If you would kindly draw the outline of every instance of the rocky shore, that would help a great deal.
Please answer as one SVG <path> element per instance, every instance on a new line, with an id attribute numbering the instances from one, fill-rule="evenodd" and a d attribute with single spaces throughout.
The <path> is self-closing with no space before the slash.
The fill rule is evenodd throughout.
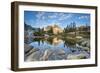
<path id="1" fill-rule="evenodd" d="M 32 46 L 28 44 L 24 44 L 24 49 L 25 47 L 24 54 L 25 52 L 24 58 L 25 56 L 24 60 L 27 61 L 39 61 L 54 60 L 65 60 L 80 59 L 85 59 L 90 57 L 89 54 L 90 48 L 89 43 L 90 45 L 89 40 L 80 40 L 76 45 L 76 47 L 77 49 L 70 50 L 72 51 L 70 53 L 66 53 L 66 51 L 65 50 L 61 48 L 62 49 L 55 49 L 57 50 L 49 49 L 49 48 L 42 51 L 40 50 L 42 49 L 32 47 Z"/>

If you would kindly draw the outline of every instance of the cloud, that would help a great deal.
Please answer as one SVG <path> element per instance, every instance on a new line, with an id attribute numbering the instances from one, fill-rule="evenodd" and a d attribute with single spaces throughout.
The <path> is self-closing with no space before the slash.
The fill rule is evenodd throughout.
<path id="1" fill-rule="evenodd" d="M 47 18 L 45 16 L 46 12 L 38 12 L 36 15 L 37 19 L 36 20 L 35 26 L 36 24 L 37 26 L 40 25 L 40 27 L 44 26 L 46 23 L 45 19 Z"/>
<path id="2" fill-rule="evenodd" d="M 49 19 L 54 19 L 54 18 L 59 20 L 60 21 L 68 19 L 72 17 L 74 15 L 72 14 L 60 13 L 53 13 L 49 15 L 48 16 Z"/>
<path id="3" fill-rule="evenodd" d="M 45 14 L 45 12 L 38 12 L 36 15 L 37 19 L 41 19 Z"/>
<path id="4" fill-rule="evenodd" d="M 59 13 L 48 13 L 47 17 L 50 19 L 57 18 L 58 14 Z"/>
<path id="5" fill-rule="evenodd" d="M 72 14 L 63 14 L 65 13 L 61 14 L 59 20 L 61 21 L 62 20 L 66 20 L 72 17 Z"/>
<path id="6" fill-rule="evenodd" d="M 58 22 L 69 19 L 74 15 L 70 13 L 60 13 L 62 12 L 52 13 L 42 12 L 38 12 L 36 15 L 37 19 L 36 20 L 36 25 L 45 26 L 46 25 L 53 24 L 59 24 L 57 25 L 62 24 Z M 49 23 L 50 24 L 48 24 L 48 23 Z"/>
<path id="7" fill-rule="evenodd" d="M 88 16 L 80 16 L 79 19 L 88 19 L 90 17 Z"/>
<path id="8" fill-rule="evenodd" d="M 43 16 L 42 15 L 41 20 L 45 20 L 46 18 L 47 17 Z"/>
<path id="9" fill-rule="evenodd" d="M 49 16 L 47 17 L 49 18 L 53 19 L 51 18 L 56 18 L 58 16 L 54 15 Z"/>

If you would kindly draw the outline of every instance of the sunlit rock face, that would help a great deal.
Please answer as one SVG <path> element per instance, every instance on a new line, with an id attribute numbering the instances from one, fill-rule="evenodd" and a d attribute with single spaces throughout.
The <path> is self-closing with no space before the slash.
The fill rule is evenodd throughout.
<path id="1" fill-rule="evenodd" d="M 53 33 L 54 34 L 58 34 L 63 32 L 63 31 L 59 26 L 55 24 L 56 25 L 46 26 L 48 27 L 44 28 L 44 31 L 49 31 L 50 29 Z"/>
<path id="2" fill-rule="evenodd" d="M 64 32 L 63 31 L 59 26 L 55 25 L 53 27 L 53 33 L 56 34 Z"/>

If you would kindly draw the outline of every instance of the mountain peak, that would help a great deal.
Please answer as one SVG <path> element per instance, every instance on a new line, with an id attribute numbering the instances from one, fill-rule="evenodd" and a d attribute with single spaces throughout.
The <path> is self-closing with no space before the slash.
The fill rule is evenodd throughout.
<path id="1" fill-rule="evenodd" d="M 55 24 L 53 25 L 47 26 L 44 31 L 47 31 L 52 30 L 53 31 L 53 35 L 54 34 L 62 33 L 64 31 L 58 26 L 60 25 Z"/>

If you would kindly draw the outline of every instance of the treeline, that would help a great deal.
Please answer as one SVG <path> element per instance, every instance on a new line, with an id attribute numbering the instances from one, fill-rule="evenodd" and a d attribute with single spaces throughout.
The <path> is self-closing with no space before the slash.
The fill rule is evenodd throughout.
<path id="1" fill-rule="evenodd" d="M 43 36 L 47 34 L 48 35 L 53 35 L 53 28 L 51 28 L 47 31 L 44 31 L 44 28 L 39 28 L 39 30 L 35 32 L 34 33 L 35 36 Z"/>
<path id="2" fill-rule="evenodd" d="M 36 31 L 33 33 L 35 37 L 36 36 L 44 36 L 45 32 L 43 28 L 41 29 L 42 28 L 38 28 L 38 31 Z"/>
<path id="3" fill-rule="evenodd" d="M 67 26 L 63 29 L 63 33 L 61 34 L 66 34 L 70 32 L 75 32 L 84 33 L 88 33 L 86 32 L 90 33 L 90 26 L 87 24 L 83 26 L 75 26 L 78 25 L 74 22 L 73 22 L 69 24 L 67 24 Z M 54 35 L 53 32 L 53 28 L 51 27 L 50 26 L 48 31 L 44 31 L 44 28 L 34 28 L 29 25 L 28 26 L 25 22 L 24 24 L 24 29 L 25 31 L 30 30 L 34 31 L 33 32 L 34 37 L 35 36 L 39 36 L 50 35 L 48 36 Z M 57 26 L 56 25 L 56 27 L 57 27 Z"/>
<path id="4" fill-rule="evenodd" d="M 72 24 L 67 25 L 64 29 L 64 33 L 76 31 L 76 23 L 74 22 L 70 23 Z"/>
<path id="5" fill-rule="evenodd" d="M 75 26 L 78 25 L 74 22 L 71 23 L 64 28 L 64 33 L 73 32 L 78 32 L 76 31 L 80 32 L 84 31 L 82 32 L 86 31 L 84 32 L 90 32 L 90 26 L 87 24 L 83 26 L 77 26 L 79 27 Z"/>

